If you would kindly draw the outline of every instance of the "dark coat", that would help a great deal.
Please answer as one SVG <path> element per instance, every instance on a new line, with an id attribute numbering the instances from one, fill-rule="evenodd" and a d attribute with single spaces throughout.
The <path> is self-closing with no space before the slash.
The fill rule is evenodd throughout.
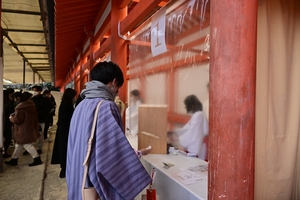
<path id="1" fill-rule="evenodd" d="M 19 144 L 28 144 L 36 141 L 40 136 L 39 129 L 39 125 L 37 117 L 37 113 L 35 105 L 32 101 L 28 100 L 29 101 L 22 102 L 18 104 L 15 108 L 14 116 L 10 117 L 10 121 L 13 123 L 14 131 L 14 137 L 18 145 Z"/>
<path id="2" fill-rule="evenodd" d="M 12 124 L 9 119 L 9 117 L 14 111 L 14 101 L 12 100 L 7 101 L 4 105 L 4 117 L 5 121 L 4 126 L 4 132 L 9 132 L 7 133 L 11 134 L 11 130 Z"/>
<path id="3" fill-rule="evenodd" d="M 51 107 L 52 109 L 52 104 L 49 98 L 45 97 L 40 94 L 31 98 L 30 100 L 32 100 L 36 106 L 37 111 L 37 115 L 39 123 L 45 123 L 50 113 Z"/>
<path id="4" fill-rule="evenodd" d="M 53 116 L 55 116 L 56 103 L 55 98 L 51 95 L 50 99 L 52 106 L 50 111 L 50 115 Z"/>
<path id="5" fill-rule="evenodd" d="M 57 127 L 56 135 L 53 150 L 51 162 L 51 164 L 60 164 L 62 169 L 66 167 L 66 161 L 67 149 L 69 130 L 70 124 L 74 109 L 73 103 L 71 101 L 63 100 L 62 99 L 59 109 Z"/>

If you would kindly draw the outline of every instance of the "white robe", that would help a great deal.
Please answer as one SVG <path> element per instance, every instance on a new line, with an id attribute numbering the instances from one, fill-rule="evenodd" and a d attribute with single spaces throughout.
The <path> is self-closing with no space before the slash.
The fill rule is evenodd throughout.
<path id="1" fill-rule="evenodd" d="M 131 103 L 129 107 L 126 110 L 126 132 L 129 133 L 134 136 L 138 134 L 138 107 L 142 104 L 140 100 L 138 100 L 134 103 Z M 129 132 L 128 130 L 129 128 Z"/>
<path id="2" fill-rule="evenodd" d="M 189 121 L 184 127 L 174 132 L 178 134 L 179 138 L 180 145 L 184 148 L 190 153 L 197 155 L 200 159 L 204 160 L 205 159 L 206 151 L 207 151 L 206 146 L 203 142 L 203 138 L 208 134 L 208 123 L 206 117 L 202 111 L 198 111 L 194 113 Z"/>

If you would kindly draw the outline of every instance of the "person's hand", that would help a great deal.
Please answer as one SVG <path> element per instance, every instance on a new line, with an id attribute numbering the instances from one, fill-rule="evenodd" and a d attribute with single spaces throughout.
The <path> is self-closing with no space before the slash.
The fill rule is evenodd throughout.
<path id="1" fill-rule="evenodd" d="M 142 149 L 140 151 L 142 155 L 146 155 L 150 153 L 151 153 L 152 149 L 151 147 L 149 148 L 150 147 Z"/>
<path id="2" fill-rule="evenodd" d="M 167 142 L 173 145 L 174 146 L 178 146 L 179 144 L 179 138 L 177 134 L 173 131 L 168 131 L 167 134 Z"/>
<path id="3" fill-rule="evenodd" d="M 10 120 L 15 114 L 16 113 L 12 113 L 9 117 Z"/>

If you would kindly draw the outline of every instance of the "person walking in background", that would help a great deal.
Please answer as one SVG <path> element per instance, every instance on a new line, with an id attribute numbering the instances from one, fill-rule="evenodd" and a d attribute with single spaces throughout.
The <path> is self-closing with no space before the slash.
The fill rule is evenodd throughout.
<path id="1" fill-rule="evenodd" d="M 168 132 L 168 136 L 172 145 L 180 149 L 181 148 L 203 160 L 206 158 L 207 149 L 203 141 L 204 137 L 208 135 L 208 123 L 204 113 L 202 112 L 203 108 L 202 109 L 202 104 L 198 98 L 194 95 L 190 95 L 185 98 L 184 102 L 186 110 L 188 114 L 192 114 L 192 116 L 188 123 L 184 127 L 180 129 Z"/>
<path id="2" fill-rule="evenodd" d="M 10 120 L 9 121 L 9 117 L 14 111 L 14 107 L 15 109 L 13 97 L 14 89 L 10 88 L 9 88 L 5 90 L 3 90 L 3 94 L 4 112 L 4 121 L 3 136 L 5 140 L 4 143 L 4 151 L 3 158 L 8 158 L 12 156 L 7 153 L 7 151 L 8 149 L 12 139 L 12 124 Z"/>
<path id="3" fill-rule="evenodd" d="M 41 93 L 42 91 L 42 87 L 37 85 L 32 87 L 33 92 L 33 96 L 31 99 L 34 103 L 36 105 L 37 113 L 37 117 L 39 122 L 41 134 L 41 137 L 38 139 L 37 144 L 37 150 L 40 155 L 42 152 L 43 147 L 44 143 L 44 133 L 45 123 L 48 116 L 50 112 L 52 105 L 52 104 L 49 98 L 45 97 L 43 97 Z M 26 154 L 25 151 L 24 154 Z"/>
<path id="4" fill-rule="evenodd" d="M 130 94 L 130 105 L 126 110 L 126 135 L 132 135 L 134 136 L 138 134 L 138 108 L 142 103 L 140 98 L 140 94 L 139 90 L 135 89 L 136 90 L 132 90 Z"/>
<path id="5" fill-rule="evenodd" d="M 79 94 L 75 103 L 74 107 L 76 108 L 78 105 L 83 99 L 80 94 Z"/>
<path id="6" fill-rule="evenodd" d="M 14 100 L 17 106 L 15 108 L 15 112 L 10 115 L 9 119 L 13 124 L 14 134 L 14 138 L 16 142 L 14 152 L 10 161 L 6 161 L 3 163 L 14 166 L 18 165 L 18 158 L 24 147 L 30 154 L 34 160 L 29 166 L 34 166 L 42 164 L 40 156 L 36 150 L 32 143 L 40 137 L 38 120 L 37 117 L 37 113 L 35 105 L 32 101 L 26 99 L 25 95 L 20 92 L 16 92 L 14 95 Z"/>
<path id="7" fill-rule="evenodd" d="M 25 96 L 28 101 L 33 95 L 33 94 L 27 91 L 23 92 L 23 93 Z"/>
<path id="8" fill-rule="evenodd" d="M 54 97 L 51 93 L 50 91 L 50 99 L 54 109 L 53 110 L 51 109 L 50 113 L 52 113 L 49 123 L 49 126 L 52 127 L 53 125 L 53 117 L 55 116 L 56 108 L 57 105 L 56 104 L 55 98 Z"/>
<path id="9" fill-rule="evenodd" d="M 51 164 L 60 164 L 61 170 L 59 176 L 61 178 L 65 178 L 66 166 L 67 149 L 69 130 L 71 120 L 74 110 L 74 104 L 76 101 L 76 91 L 70 88 L 67 88 L 64 92 L 62 97 L 61 102 L 59 109 L 58 116 L 57 128 L 56 135 L 54 143 L 53 151 L 52 155 Z"/>
<path id="10" fill-rule="evenodd" d="M 119 66 L 111 62 L 100 62 L 90 71 L 90 82 L 86 82 L 86 88 L 80 93 L 83 99 L 78 105 L 73 114 L 70 126 L 68 144 L 66 177 L 68 192 L 68 200 L 77 200 L 81 199 L 81 191 L 82 183 L 89 187 L 94 187 L 98 194 L 101 200 L 110 200 L 133 199 L 151 182 L 151 178 L 139 160 L 137 155 L 125 136 L 122 121 L 118 107 L 113 101 L 124 81 L 123 74 Z M 103 101 L 97 114 L 97 122 L 91 149 L 89 163 L 89 167 L 86 184 L 83 181 L 84 168 L 83 164 L 88 148 L 88 141 L 90 137 L 95 111 L 98 103 Z"/>
<path id="11" fill-rule="evenodd" d="M 43 96 L 50 99 L 51 103 L 51 107 L 50 112 L 46 118 L 44 130 L 44 141 L 48 141 L 50 142 L 53 141 L 49 138 L 48 137 L 48 131 L 49 127 L 53 125 L 53 116 L 55 115 L 56 103 L 54 98 L 51 94 L 50 90 L 46 90 L 43 92 Z"/>

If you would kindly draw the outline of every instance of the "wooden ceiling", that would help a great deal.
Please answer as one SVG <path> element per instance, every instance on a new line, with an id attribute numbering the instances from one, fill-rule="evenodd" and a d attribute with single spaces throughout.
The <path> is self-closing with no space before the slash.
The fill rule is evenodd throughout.
<path id="1" fill-rule="evenodd" d="M 21 2 L 14 0 L 2 0 L 2 25 L 6 50 L 7 54 L 4 60 L 5 65 L 4 70 L 4 78 L 12 81 L 16 83 L 21 83 L 24 81 L 23 74 L 23 65 L 25 59 L 25 83 L 32 83 L 36 79 L 47 82 L 54 82 L 56 87 L 61 87 L 68 76 L 83 55 L 87 42 L 91 36 L 97 37 L 97 42 L 101 47 L 108 44 L 104 42 L 110 37 L 111 24 L 110 26 L 111 3 L 118 2 L 121 8 L 127 7 L 128 17 L 121 21 L 120 30 L 123 35 L 128 31 L 132 32 L 170 0 L 121 0 L 117 1 L 111 0 L 65 0 L 61 1 L 47 0 L 28 0 Z M 35 19 L 34 23 L 30 25 L 31 19 Z"/>
<path id="2" fill-rule="evenodd" d="M 136 12 L 138 6 L 145 5 L 153 5 L 148 8 L 148 7 L 143 10 L 139 10 L 138 12 L 145 12 L 139 15 L 143 18 L 131 19 L 127 21 L 135 21 L 129 25 L 122 26 L 133 31 L 141 23 L 148 18 L 162 6 L 166 4 L 169 0 L 122 0 L 118 1 L 108 0 L 66 0 L 62 1 L 56 1 L 54 5 L 54 24 L 55 58 L 54 56 L 55 64 L 55 86 L 61 86 L 65 79 L 81 58 L 79 57 L 85 50 L 85 45 L 91 36 L 95 36 L 97 32 L 97 42 L 101 46 L 110 35 L 110 23 L 111 3 L 119 2 L 119 8 L 125 8 L 127 5 L 128 13 Z"/>
<path id="3" fill-rule="evenodd" d="M 77 61 L 77 55 L 83 51 L 83 44 L 85 40 L 90 34 L 93 30 L 94 21 L 104 1 L 94 0 L 65 0 L 63 1 L 56 1 L 54 8 L 54 17 L 55 49 L 55 73 L 56 85 L 60 85 L 74 65 Z"/>

